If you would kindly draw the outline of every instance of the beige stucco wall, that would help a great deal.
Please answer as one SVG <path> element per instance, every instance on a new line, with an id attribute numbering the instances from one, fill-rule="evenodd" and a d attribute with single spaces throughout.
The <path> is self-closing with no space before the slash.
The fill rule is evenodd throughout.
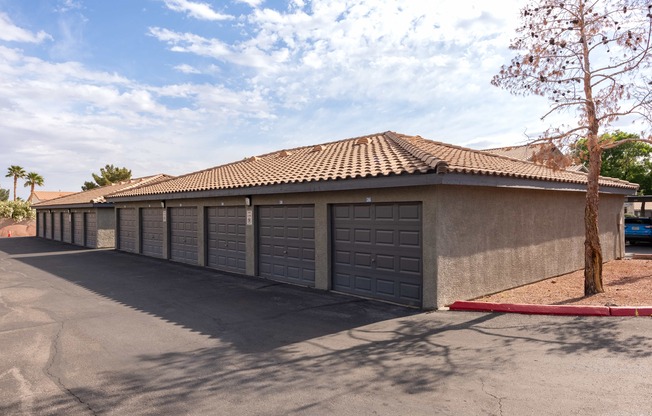
<path id="1" fill-rule="evenodd" d="M 437 202 L 435 225 L 432 231 L 436 233 L 438 257 L 437 262 L 438 286 L 436 305 L 442 306 L 460 299 L 468 299 L 570 272 L 583 267 L 584 245 L 584 225 L 583 221 L 585 196 L 584 192 L 554 191 L 458 186 L 442 186 L 437 189 Z M 600 227 L 604 261 L 623 256 L 622 219 L 623 196 L 602 194 L 601 198 L 600 215 Z"/>

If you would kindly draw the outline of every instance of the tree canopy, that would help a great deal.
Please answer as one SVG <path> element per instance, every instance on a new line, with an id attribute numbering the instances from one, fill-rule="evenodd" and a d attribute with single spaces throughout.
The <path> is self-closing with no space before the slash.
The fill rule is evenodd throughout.
<path id="1" fill-rule="evenodd" d="M 521 25 L 517 30 L 517 36 L 509 46 L 519 53 L 492 79 L 492 84 L 505 89 L 516 95 L 534 94 L 547 97 L 551 108 L 542 118 L 554 113 L 567 112 L 576 114 L 576 122 L 568 126 L 553 126 L 535 141 L 556 142 L 559 149 L 585 137 L 588 157 L 588 173 L 584 224 L 585 228 L 585 296 L 603 292 L 602 277 L 602 254 L 598 225 L 599 189 L 598 181 L 602 166 L 602 151 L 627 143 L 629 140 L 600 140 L 600 134 L 623 117 L 640 122 L 649 133 L 644 140 L 652 142 L 649 132 L 652 127 L 652 61 L 651 46 L 652 24 L 652 4 L 647 0 L 531 0 L 521 11 Z"/>
<path id="2" fill-rule="evenodd" d="M 39 174 L 35 172 L 30 172 L 25 175 L 26 180 L 24 186 L 26 187 L 30 186 L 30 197 L 34 192 L 35 186 L 43 186 L 44 184 L 44 178 Z"/>
<path id="3" fill-rule="evenodd" d="M 621 145 L 604 150 L 602 154 L 602 165 L 600 175 L 626 180 L 640 185 L 638 193 L 641 195 L 652 195 L 652 145 L 638 141 L 639 135 L 617 131 L 613 133 L 603 135 L 600 139 L 612 142 L 627 141 Z M 577 152 L 579 157 L 583 164 L 588 164 L 588 159 L 586 155 L 586 140 L 582 139 L 577 142 Z"/>
<path id="4" fill-rule="evenodd" d="M 10 195 L 10 191 L 7 189 L 0 188 L 0 202 L 7 201 L 8 201 Z"/>
<path id="5" fill-rule="evenodd" d="M 13 193 L 14 195 L 13 200 L 16 201 L 17 199 L 17 182 L 19 178 L 24 178 L 26 174 L 25 169 L 17 165 L 13 165 L 8 168 L 7 172 L 6 177 L 13 177 Z"/>
<path id="6" fill-rule="evenodd" d="M 107 164 L 104 168 L 100 168 L 100 174 L 92 173 L 93 181 L 86 181 L 82 187 L 83 192 L 84 191 L 121 182 L 131 179 L 132 171 L 122 166 L 122 168 Z"/>

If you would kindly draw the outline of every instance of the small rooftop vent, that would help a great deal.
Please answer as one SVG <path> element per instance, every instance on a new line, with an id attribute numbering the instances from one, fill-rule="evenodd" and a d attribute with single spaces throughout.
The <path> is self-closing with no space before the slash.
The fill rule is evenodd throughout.
<path id="1" fill-rule="evenodd" d="M 283 151 L 278 152 L 278 157 L 286 157 L 291 155 L 292 153 L 292 152 L 285 150 L 281 150 Z"/>
<path id="2" fill-rule="evenodd" d="M 317 152 L 325 150 L 326 147 L 323 145 L 315 145 L 312 149 L 313 152 Z"/>
<path id="3" fill-rule="evenodd" d="M 259 160 L 261 158 L 257 156 L 254 156 L 247 159 L 248 162 L 254 162 Z"/>
<path id="4" fill-rule="evenodd" d="M 363 138 L 358 138 L 355 143 L 357 145 L 369 144 L 371 142 L 371 138 L 369 137 L 361 137 Z"/>

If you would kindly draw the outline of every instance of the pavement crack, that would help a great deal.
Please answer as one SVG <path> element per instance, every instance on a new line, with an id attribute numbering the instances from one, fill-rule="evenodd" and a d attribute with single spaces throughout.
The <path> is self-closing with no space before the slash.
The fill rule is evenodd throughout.
<path id="1" fill-rule="evenodd" d="M 46 366 L 45 371 L 46 375 L 63 391 L 73 398 L 80 404 L 88 409 L 92 415 L 96 416 L 97 414 L 91 407 L 90 405 L 83 400 L 63 383 L 60 377 L 53 373 L 53 368 L 57 357 L 59 353 L 59 346 L 60 338 L 64 328 L 64 322 L 61 322 L 52 343 L 50 358 Z"/>
<path id="2" fill-rule="evenodd" d="M 499 415 L 503 416 L 503 401 L 506 397 L 501 397 L 493 394 L 487 391 L 485 387 L 485 384 L 483 380 L 481 380 L 482 387 L 482 391 L 487 395 L 491 397 L 496 400 L 499 408 Z"/>

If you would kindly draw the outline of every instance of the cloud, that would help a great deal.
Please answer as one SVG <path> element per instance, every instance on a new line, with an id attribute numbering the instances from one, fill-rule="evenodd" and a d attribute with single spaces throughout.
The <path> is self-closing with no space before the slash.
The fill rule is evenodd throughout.
<path id="1" fill-rule="evenodd" d="M 52 40 L 52 36 L 45 32 L 41 31 L 34 33 L 16 26 L 5 13 L 0 12 L 0 40 L 14 42 L 36 43 L 40 43 L 46 40 Z"/>
<path id="2" fill-rule="evenodd" d="M 202 72 L 201 71 L 188 64 L 182 64 L 174 67 L 174 69 L 178 71 L 179 72 L 187 74 L 199 74 Z"/>
<path id="3" fill-rule="evenodd" d="M 236 0 L 237 2 L 246 4 L 253 8 L 255 8 L 262 4 L 265 1 L 263 0 Z"/>
<path id="4" fill-rule="evenodd" d="M 226 14 L 222 14 L 214 11 L 209 4 L 184 0 L 164 0 L 165 5 L 171 10 L 178 12 L 184 12 L 189 16 L 200 20 L 217 21 L 230 20 L 235 17 Z"/>

